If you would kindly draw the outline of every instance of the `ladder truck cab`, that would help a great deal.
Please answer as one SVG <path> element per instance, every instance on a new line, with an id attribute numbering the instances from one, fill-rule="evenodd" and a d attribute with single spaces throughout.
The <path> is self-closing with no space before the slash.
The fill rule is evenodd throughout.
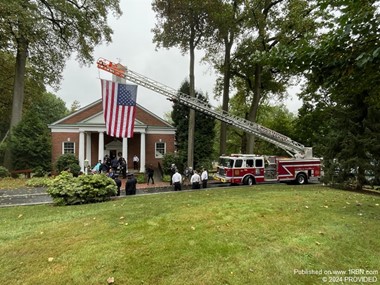
<path id="1" fill-rule="evenodd" d="M 225 183 L 250 185 L 269 182 L 295 182 L 298 184 L 305 184 L 309 182 L 316 182 L 319 180 L 321 173 L 321 161 L 317 158 L 291 158 L 272 156 L 245 154 L 232 154 L 229 156 L 221 156 L 219 162 L 215 179 Z"/>

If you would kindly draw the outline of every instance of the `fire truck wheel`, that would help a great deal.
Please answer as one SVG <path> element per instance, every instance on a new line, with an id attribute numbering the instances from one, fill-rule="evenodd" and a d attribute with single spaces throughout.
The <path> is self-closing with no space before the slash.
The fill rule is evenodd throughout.
<path id="1" fill-rule="evenodd" d="M 254 185 L 255 183 L 255 181 L 253 177 L 251 176 L 247 176 L 249 177 L 245 177 L 243 183 L 245 185 Z"/>
<path id="2" fill-rule="evenodd" d="M 303 184 L 307 184 L 307 178 L 305 174 L 303 173 L 299 173 L 296 178 L 296 180 L 297 184 L 301 185 Z"/>

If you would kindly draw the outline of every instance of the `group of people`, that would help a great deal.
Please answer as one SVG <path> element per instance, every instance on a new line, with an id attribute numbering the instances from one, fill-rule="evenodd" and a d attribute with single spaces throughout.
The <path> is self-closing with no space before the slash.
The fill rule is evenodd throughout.
<path id="1" fill-rule="evenodd" d="M 204 168 L 201 173 L 201 175 L 199 175 L 200 172 L 192 169 L 192 167 L 185 168 L 184 177 L 181 175 L 175 165 L 176 164 L 172 164 L 171 167 L 172 176 L 171 179 L 171 183 L 174 187 L 174 191 L 178 191 L 182 190 L 182 184 L 187 180 L 190 185 L 191 183 L 191 188 L 194 189 L 200 189 L 202 184 L 202 188 L 207 188 L 208 177 L 208 173 L 206 169 Z"/>
<path id="2" fill-rule="evenodd" d="M 124 179 L 126 178 L 127 168 L 127 163 L 121 152 L 120 152 L 117 157 L 115 156 L 111 158 L 109 155 L 106 155 L 103 160 L 103 163 L 100 159 L 98 162 L 92 170 L 92 173 L 105 173 L 107 174 L 112 170 L 113 173 L 120 173 Z"/>
<path id="3" fill-rule="evenodd" d="M 126 195 L 132 195 L 136 194 L 136 188 L 137 180 L 133 173 L 127 173 L 127 163 L 120 152 L 117 157 L 109 157 L 109 155 L 105 155 L 103 162 L 100 159 L 92 170 L 93 173 L 105 173 L 106 175 L 114 180 L 117 186 L 117 196 L 120 196 L 120 194 L 122 183 L 119 177 L 120 173 L 125 180 L 127 178 L 125 185 L 125 189 Z M 188 183 L 191 187 L 193 189 L 207 188 L 208 178 L 208 171 L 204 168 L 200 171 L 195 170 L 191 167 L 186 168 L 182 177 L 174 163 L 172 164 L 170 169 L 171 173 L 171 177 L 170 184 L 174 186 L 174 191 L 178 191 L 182 190 L 182 185 Z M 154 184 L 154 167 L 150 164 L 146 168 L 147 184 L 151 183 Z M 138 170 L 139 158 L 135 155 L 133 158 L 133 164 L 134 170 Z"/>

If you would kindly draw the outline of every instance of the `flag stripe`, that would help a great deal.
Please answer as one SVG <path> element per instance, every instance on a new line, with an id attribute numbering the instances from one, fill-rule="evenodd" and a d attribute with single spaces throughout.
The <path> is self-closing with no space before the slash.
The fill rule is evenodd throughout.
<path id="1" fill-rule="evenodd" d="M 105 119 L 107 134 L 114 137 L 133 137 L 135 114 L 136 116 L 136 98 L 137 86 L 118 83 L 106 80 L 101 80 L 103 104 L 104 119 Z"/>

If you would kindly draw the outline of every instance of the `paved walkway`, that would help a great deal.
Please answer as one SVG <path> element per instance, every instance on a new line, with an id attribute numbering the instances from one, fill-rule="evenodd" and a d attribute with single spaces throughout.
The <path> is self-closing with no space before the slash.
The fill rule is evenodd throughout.
<path id="1" fill-rule="evenodd" d="M 0 188 L 0 207 L 19 206 L 29 205 L 48 204 L 52 203 L 52 198 L 46 193 L 47 189 L 43 187 L 27 187 L 29 188 L 6 190 Z M 163 182 L 159 181 L 154 184 L 137 184 L 137 190 L 136 195 L 165 192 L 173 191 L 172 185 L 171 187 L 168 182 Z M 122 180 L 121 195 L 120 197 L 125 197 L 125 180 Z M 184 186 L 183 189 L 189 189 L 189 186 Z"/>

